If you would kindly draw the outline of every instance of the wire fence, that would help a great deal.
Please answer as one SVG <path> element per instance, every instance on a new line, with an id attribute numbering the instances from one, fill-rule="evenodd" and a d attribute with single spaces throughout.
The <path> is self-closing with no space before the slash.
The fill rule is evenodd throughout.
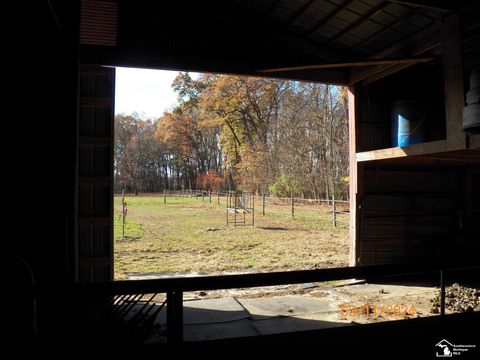
<path id="1" fill-rule="evenodd" d="M 294 197 L 276 197 L 265 194 L 261 194 L 254 197 L 254 210 L 256 214 L 265 215 L 273 210 L 276 215 L 280 215 L 294 219 L 307 217 L 312 218 L 312 214 L 316 211 L 326 212 L 331 214 L 331 224 L 335 227 L 340 223 L 349 223 L 349 201 L 344 200 L 326 199 L 309 199 Z M 207 202 L 214 205 L 227 207 L 227 203 L 231 194 L 230 192 L 218 192 L 206 190 L 166 190 L 162 193 L 141 194 L 156 197 L 163 197 L 163 205 L 169 205 L 169 198 L 181 197 L 195 199 L 202 202 Z"/>

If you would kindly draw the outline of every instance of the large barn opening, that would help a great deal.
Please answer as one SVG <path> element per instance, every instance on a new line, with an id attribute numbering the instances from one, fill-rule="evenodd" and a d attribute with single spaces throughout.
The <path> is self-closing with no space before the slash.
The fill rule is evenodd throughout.
<path id="1" fill-rule="evenodd" d="M 114 195 L 114 271 L 116 280 L 266 272 L 343 267 L 348 265 L 349 186 L 348 169 L 348 101 L 346 88 L 327 84 L 278 79 L 207 73 L 194 73 L 117 67 L 115 78 L 114 160 L 113 169 Z"/>

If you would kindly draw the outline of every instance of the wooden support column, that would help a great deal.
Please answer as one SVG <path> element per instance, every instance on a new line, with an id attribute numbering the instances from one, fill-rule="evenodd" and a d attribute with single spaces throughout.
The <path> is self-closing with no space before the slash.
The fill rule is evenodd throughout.
<path id="1" fill-rule="evenodd" d="M 447 149 L 451 150 L 466 149 L 466 134 L 462 131 L 464 100 L 463 65 L 462 52 L 462 37 L 460 16 L 456 16 L 446 20 L 442 25 L 442 46 L 443 48 L 442 55 L 444 82 L 445 106 L 447 143 Z"/>
<path id="2" fill-rule="evenodd" d="M 360 218 L 358 208 L 358 200 L 362 187 L 359 188 L 359 184 L 363 183 L 363 173 L 362 171 L 363 165 L 356 162 L 356 155 L 358 148 L 360 135 L 359 130 L 360 128 L 357 121 L 358 117 L 358 107 L 359 105 L 355 98 L 355 86 L 350 86 L 348 96 L 349 137 L 349 170 L 350 184 L 349 188 L 350 206 L 349 248 L 349 266 L 355 266 L 359 264 L 359 241 L 361 240 L 359 236 L 359 222 Z"/>

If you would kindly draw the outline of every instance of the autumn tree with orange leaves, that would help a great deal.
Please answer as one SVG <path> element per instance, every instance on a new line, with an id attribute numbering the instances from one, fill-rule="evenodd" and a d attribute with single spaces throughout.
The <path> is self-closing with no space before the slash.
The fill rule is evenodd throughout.
<path id="1" fill-rule="evenodd" d="M 188 73 L 180 73 L 171 85 L 178 96 L 178 105 L 170 112 L 166 112 L 154 125 L 154 131 L 149 133 L 158 147 L 145 146 L 141 149 L 156 149 L 150 161 L 162 170 L 158 187 L 177 189 L 192 189 L 197 188 L 269 192 L 275 195 L 289 191 L 296 196 L 311 198 L 348 198 L 347 185 L 343 180 L 348 173 L 348 134 L 346 89 L 323 84 L 227 75 L 204 74 L 193 80 Z M 122 166 L 121 174 L 128 177 L 131 183 L 138 182 L 134 167 L 125 167 L 119 157 L 118 164 Z M 142 139 L 140 132 L 136 137 Z"/>

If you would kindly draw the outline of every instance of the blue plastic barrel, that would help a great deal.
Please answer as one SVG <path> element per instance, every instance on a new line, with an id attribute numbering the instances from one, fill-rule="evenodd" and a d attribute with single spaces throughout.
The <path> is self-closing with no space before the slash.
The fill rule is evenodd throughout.
<path id="1" fill-rule="evenodd" d="M 426 138 L 425 133 L 425 123 L 424 119 L 426 114 L 426 109 L 425 105 L 418 101 L 414 100 L 407 100 L 403 101 L 397 101 L 392 104 L 392 146 L 395 147 L 399 146 L 401 147 L 415 144 L 425 142 Z"/>

